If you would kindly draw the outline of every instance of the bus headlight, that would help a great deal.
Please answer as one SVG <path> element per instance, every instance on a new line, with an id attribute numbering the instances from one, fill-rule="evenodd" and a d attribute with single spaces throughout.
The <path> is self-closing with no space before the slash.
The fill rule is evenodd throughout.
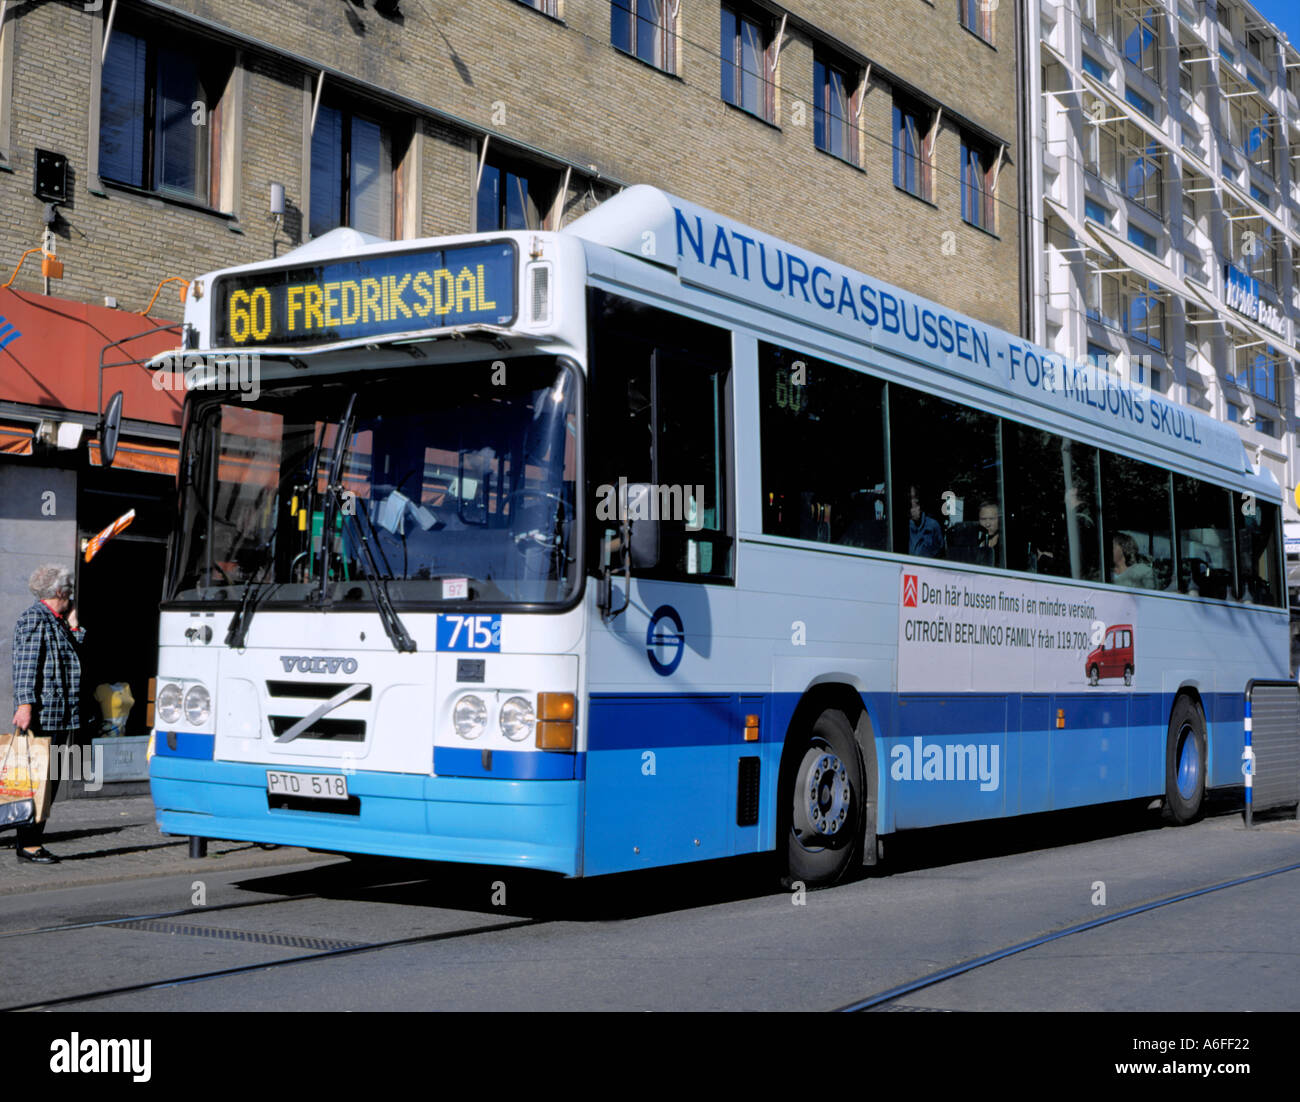
<path id="1" fill-rule="evenodd" d="M 485 703 L 480 697 L 470 694 L 461 697 L 454 706 L 452 718 L 455 732 L 463 738 L 472 740 L 483 734 L 487 724 L 487 708 Z"/>
<path id="2" fill-rule="evenodd" d="M 168 682 L 158 692 L 155 702 L 157 717 L 164 725 L 172 726 L 180 722 L 183 712 L 183 695 L 180 685 Z"/>
<path id="3" fill-rule="evenodd" d="M 511 741 L 520 741 L 530 736 L 534 728 L 536 717 L 532 704 L 526 698 L 515 696 L 508 699 L 502 707 L 500 715 L 500 725 L 502 733 Z"/>
<path id="4" fill-rule="evenodd" d="M 211 714 L 211 701 L 209 691 L 201 684 L 195 684 L 189 688 L 184 697 L 184 710 L 187 721 L 194 726 L 204 726 L 208 721 Z"/>

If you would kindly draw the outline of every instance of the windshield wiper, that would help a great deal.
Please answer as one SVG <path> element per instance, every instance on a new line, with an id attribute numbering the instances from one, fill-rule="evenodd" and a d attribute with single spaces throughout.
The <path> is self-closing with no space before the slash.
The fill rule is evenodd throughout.
<path id="1" fill-rule="evenodd" d="M 322 535 L 320 604 L 326 605 L 329 582 L 328 571 L 335 512 L 344 505 L 341 474 L 353 423 L 357 392 L 352 392 L 344 416 L 340 424 L 327 485 Z M 416 645 L 392 605 L 385 580 L 381 578 L 370 544 L 356 519 L 354 510 L 343 507 L 341 515 L 352 520 L 365 559 L 368 583 L 384 629 L 398 652 L 415 652 Z"/>
<path id="2" fill-rule="evenodd" d="M 249 625 L 253 614 L 260 599 L 258 595 L 265 583 L 264 575 L 267 569 L 274 561 L 274 554 L 270 553 L 270 544 L 262 548 L 265 558 L 256 577 L 246 584 L 243 598 L 228 627 L 225 643 L 228 647 L 242 649 L 245 645 Z"/>
<path id="3" fill-rule="evenodd" d="M 346 523 L 351 520 L 365 560 L 367 580 L 384 629 L 397 651 L 402 652 L 415 652 L 417 647 L 392 605 L 385 578 L 381 577 L 370 543 L 356 518 L 356 513 L 345 508 L 341 511 Z M 333 504 L 336 508 L 342 495 L 342 485 L 332 482 L 328 489 Z"/>
<path id="4" fill-rule="evenodd" d="M 330 471 L 325 490 L 326 494 L 322 519 L 319 603 L 325 605 L 329 581 L 328 572 L 335 511 L 341 489 L 340 480 L 343 458 L 347 450 L 347 441 L 350 435 L 357 395 L 354 390 L 350 396 L 343 416 L 339 423 L 330 466 Z M 315 482 L 315 475 L 313 471 L 313 487 Z"/>

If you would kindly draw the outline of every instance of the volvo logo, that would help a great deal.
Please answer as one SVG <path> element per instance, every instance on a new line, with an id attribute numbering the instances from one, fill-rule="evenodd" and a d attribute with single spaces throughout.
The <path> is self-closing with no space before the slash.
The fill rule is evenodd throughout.
<path id="1" fill-rule="evenodd" d="M 286 673 L 296 672 L 310 674 L 335 674 L 339 673 L 352 674 L 357 671 L 358 663 L 354 657 L 294 656 L 281 655 L 280 660 Z"/>

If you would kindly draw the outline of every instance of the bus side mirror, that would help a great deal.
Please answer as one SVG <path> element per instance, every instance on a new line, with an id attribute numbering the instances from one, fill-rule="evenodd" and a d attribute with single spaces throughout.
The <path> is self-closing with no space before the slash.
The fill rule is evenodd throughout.
<path id="1" fill-rule="evenodd" d="M 652 487 L 648 484 L 635 483 L 627 485 L 627 523 L 630 564 L 633 569 L 652 568 L 658 564 L 660 553 L 660 521 L 654 514 L 655 495 Z"/>
<path id="2" fill-rule="evenodd" d="M 109 468 L 113 464 L 120 436 L 123 404 L 123 392 L 118 391 L 111 398 L 104 414 L 99 433 L 101 460 L 103 468 Z"/>

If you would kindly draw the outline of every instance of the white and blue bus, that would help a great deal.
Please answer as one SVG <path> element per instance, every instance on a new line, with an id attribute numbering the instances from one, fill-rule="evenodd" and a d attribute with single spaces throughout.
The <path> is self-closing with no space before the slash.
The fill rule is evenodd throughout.
<path id="1" fill-rule="evenodd" d="M 390 243 L 340 228 L 276 260 L 213 272 L 191 284 L 183 350 L 171 364 L 187 376 L 178 506 L 162 612 L 151 782 L 160 829 L 172 834 L 592 875 L 775 850 L 789 879 L 825 884 L 876 858 L 879 838 L 898 830 L 1156 796 L 1179 823 L 1197 816 L 1206 786 L 1240 784 L 1246 682 L 1287 677 L 1288 629 L 1277 482 L 1254 470 L 1235 431 L 1095 365 L 1077 363 L 655 189 L 633 186 L 558 232 L 511 232 Z"/>

